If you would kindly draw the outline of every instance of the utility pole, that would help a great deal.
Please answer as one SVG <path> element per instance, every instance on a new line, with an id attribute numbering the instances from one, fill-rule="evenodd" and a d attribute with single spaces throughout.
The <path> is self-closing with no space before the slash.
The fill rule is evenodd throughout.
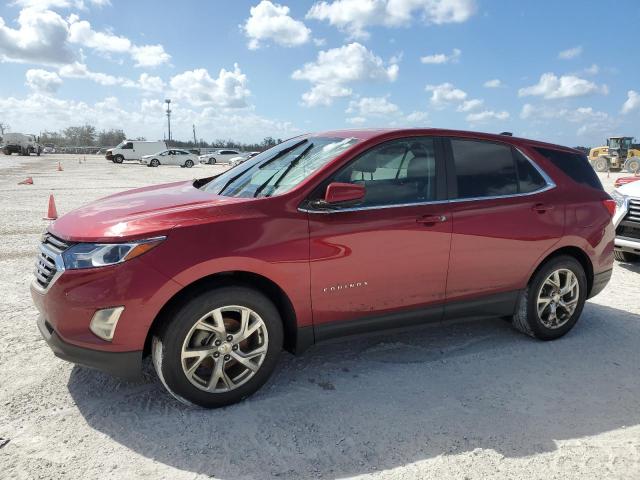
<path id="1" fill-rule="evenodd" d="M 195 125 L 196 124 L 191 125 L 193 126 L 193 133 L 194 147 L 197 146 L 196 134 Z"/>
<path id="2" fill-rule="evenodd" d="M 171 122 L 170 124 L 171 111 L 170 107 L 171 99 L 165 99 L 165 103 L 167 104 L 166 115 L 167 115 L 168 127 L 168 140 L 170 143 L 172 139 L 171 136 Z"/>

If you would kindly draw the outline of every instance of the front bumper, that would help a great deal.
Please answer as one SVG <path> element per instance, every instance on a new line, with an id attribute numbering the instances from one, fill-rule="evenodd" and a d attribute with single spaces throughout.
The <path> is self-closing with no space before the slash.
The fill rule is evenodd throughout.
<path id="1" fill-rule="evenodd" d="M 87 367 L 103 371 L 112 375 L 131 380 L 139 379 L 141 375 L 142 358 L 143 350 L 124 352 L 114 352 L 100 351 L 83 348 L 64 342 L 42 315 L 40 315 L 37 323 L 40 331 L 44 339 L 57 357 L 67 361 Z"/>

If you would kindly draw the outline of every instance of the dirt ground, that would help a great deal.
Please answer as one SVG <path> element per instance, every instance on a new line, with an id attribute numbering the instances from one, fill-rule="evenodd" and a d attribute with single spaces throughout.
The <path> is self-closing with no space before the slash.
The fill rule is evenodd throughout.
<path id="1" fill-rule="evenodd" d="M 50 156 L 0 160 L 0 479 L 57 478 L 124 478 L 219 479 L 297 478 L 460 479 L 503 478 L 531 479 L 640 478 L 640 265 L 616 263 L 611 283 L 603 293 L 589 301 L 576 328 L 560 341 L 541 343 L 515 332 L 506 322 L 496 319 L 346 339 L 315 346 L 299 358 L 284 353 L 275 375 L 259 393 L 241 404 L 214 411 L 187 408 L 165 393 L 148 365 L 144 382 L 129 383 L 57 360 L 39 335 L 29 289 L 39 236 L 48 224 L 43 219 L 49 194 L 54 193 L 60 214 L 95 199 L 128 188 L 203 176 L 222 167 L 213 166 L 148 168 L 134 164 L 114 165 L 100 157 Z M 32 175 L 33 186 L 17 186 L 17 182 Z M 602 180 L 611 188 L 615 174 Z M 56 170 L 59 159 L 65 171 Z"/>

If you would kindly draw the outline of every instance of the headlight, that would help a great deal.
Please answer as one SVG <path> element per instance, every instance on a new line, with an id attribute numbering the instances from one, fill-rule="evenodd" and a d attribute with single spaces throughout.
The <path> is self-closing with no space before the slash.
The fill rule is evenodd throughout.
<path id="1" fill-rule="evenodd" d="M 93 268 L 117 264 L 132 259 L 145 253 L 161 243 L 167 237 L 156 237 L 154 238 L 126 243 L 80 243 L 75 245 L 68 249 L 62 254 L 64 263 L 66 269 L 76 269 Z"/>
<path id="2" fill-rule="evenodd" d="M 624 208 L 627 198 L 628 197 L 620 193 L 616 190 L 614 190 L 610 195 L 611 197 L 616 203 L 617 208 L 620 209 Z"/>

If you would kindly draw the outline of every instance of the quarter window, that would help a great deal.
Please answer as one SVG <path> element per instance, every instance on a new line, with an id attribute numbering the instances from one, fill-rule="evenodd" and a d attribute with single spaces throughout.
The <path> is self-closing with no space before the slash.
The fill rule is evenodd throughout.
<path id="1" fill-rule="evenodd" d="M 336 174 L 331 181 L 359 184 L 365 185 L 365 197 L 358 207 L 418 203 L 436 200 L 436 166 L 434 142 L 433 138 L 414 138 L 410 139 L 389 142 L 370 150 L 363 154 Z"/>
<path id="2" fill-rule="evenodd" d="M 457 180 L 457 199 L 508 195 L 518 193 L 518 179 L 511 148 L 506 145 L 489 142 L 471 140 L 451 139 L 451 144 Z"/>
<path id="3" fill-rule="evenodd" d="M 529 193 L 543 188 L 546 186 L 546 182 L 542 176 L 529 160 L 522 155 L 519 151 L 513 149 L 513 152 L 516 162 L 519 184 L 519 193 Z"/>

